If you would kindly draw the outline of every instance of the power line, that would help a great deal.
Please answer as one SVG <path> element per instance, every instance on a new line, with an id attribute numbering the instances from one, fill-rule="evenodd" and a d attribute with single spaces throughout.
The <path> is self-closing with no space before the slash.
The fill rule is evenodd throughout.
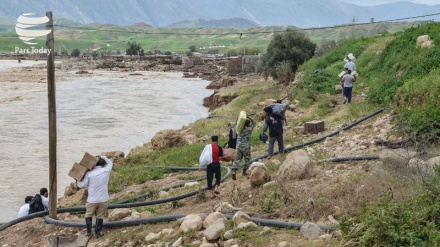
<path id="1" fill-rule="evenodd" d="M 263 31 L 241 32 L 230 32 L 218 33 L 216 34 L 229 35 L 237 35 L 241 37 L 244 33 L 246 35 L 261 34 L 280 33 L 290 31 L 310 31 L 328 29 L 340 28 L 358 26 L 375 24 L 382 23 L 387 23 L 399 21 L 415 19 L 419 18 L 435 16 L 440 14 L 440 13 L 435 13 L 431 14 L 409 17 L 401 18 L 385 20 L 381 21 L 373 21 L 373 18 L 370 22 L 358 23 L 353 23 L 356 21 L 352 21 L 352 23 L 348 24 L 329 26 L 320 27 L 302 28 L 282 30 Z M 110 32 L 119 33 L 147 34 L 152 35 L 190 35 L 195 36 L 210 35 L 214 35 L 214 33 L 190 33 L 168 32 L 150 32 L 142 31 L 120 30 L 99 29 L 93 28 L 81 27 L 55 24 L 54 27 L 69 28 L 74 28 L 79 30 L 88 31 Z"/>

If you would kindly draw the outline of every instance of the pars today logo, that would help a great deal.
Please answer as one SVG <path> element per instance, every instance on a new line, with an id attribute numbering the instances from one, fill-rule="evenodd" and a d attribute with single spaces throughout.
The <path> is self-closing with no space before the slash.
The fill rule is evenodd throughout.
<path id="1" fill-rule="evenodd" d="M 33 46 L 39 44 L 32 40 L 38 37 L 44 36 L 50 33 L 52 30 L 40 29 L 42 24 L 46 24 L 49 20 L 48 16 L 38 17 L 33 17 L 36 13 L 23 13 L 17 20 L 15 28 L 16 32 L 20 39 L 26 44 L 31 45 L 31 48 L 25 48 L 15 47 L 15 53 L 24 53 L 22 54 L 31 53 L 45 53 L 49 54 L 51 51 L 43 47 L 39 48 Z"/>

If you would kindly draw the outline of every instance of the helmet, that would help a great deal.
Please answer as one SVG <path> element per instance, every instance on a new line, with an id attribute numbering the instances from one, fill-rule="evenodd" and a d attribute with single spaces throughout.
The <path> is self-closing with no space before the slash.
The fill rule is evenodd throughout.
<path id="1" fill-rule="evenodd" d="M 260 141 L 264 142 L 265 144 L 268 139 L 268 136 L 264 133 L 260 133 L 259 137 Z"/>

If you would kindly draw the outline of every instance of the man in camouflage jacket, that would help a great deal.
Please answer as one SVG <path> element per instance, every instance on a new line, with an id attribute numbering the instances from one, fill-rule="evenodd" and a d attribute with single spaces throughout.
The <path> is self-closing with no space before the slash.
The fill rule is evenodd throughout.
<path id="1" fill-rule="evenodd" d="M 232 176 L 233 180 L 236 180 L 236 171 L 239 167 L 241 161 L 244 156 L 244 158 L 245 162 L 243 166 L 243 171 L 242 173 L 244 177 L 248 174 L 246 172 L 249 166 L 249 162 L 251 158 L 251 137 L 252 131 L 256 125 L 256 123 L 253 119 L 248 116 L 247 115 L 247 119 L 243 128 L 243 129 L 239 135 L 238 133 L 237 140 L 237 146 L 236 144 L 237 152 L 237 158 L 234 160 L 232 170 Z"/>

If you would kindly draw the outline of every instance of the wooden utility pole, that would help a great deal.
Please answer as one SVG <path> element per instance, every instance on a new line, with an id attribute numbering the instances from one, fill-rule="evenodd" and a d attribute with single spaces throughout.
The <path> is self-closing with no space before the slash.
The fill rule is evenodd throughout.
<path id="1" fill-rule="evenodd" d="M 353 39 L 354 37 L 354 26 L 355 22 L 358 22 L 358 18 L 356 17 L 352 17 L 354 18 L 350 18 L 350 20 L 349 20 L 351 24 L 352 28 L 351 26 L 351 35 Z"/>
<path id="2" fill-rule="evenodd" d="M 53 19 L 51 11 L 47 11 L 46 15 L 49 19 L 46 25 L 46 29 L 52 31 L 47 34 L 47 38 L 46 45 L 48 50 L 47 65 L 48 98 L 48 106 L 49 128 L 49 217 L 53 219 L 57 219 L 57 141 L 56 118 L 56 89 L 55 84 L 54 47 L 54 42 Z"/>

